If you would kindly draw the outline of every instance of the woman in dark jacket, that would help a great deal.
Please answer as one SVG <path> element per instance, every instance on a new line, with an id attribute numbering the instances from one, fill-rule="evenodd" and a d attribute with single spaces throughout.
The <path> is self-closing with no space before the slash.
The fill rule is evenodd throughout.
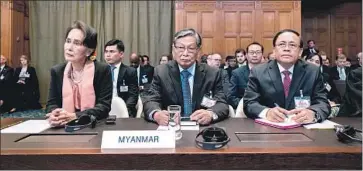
<path id="1" fill-rule="evenodd" d="M 97 33 L 94 28 L 91 27 L 81 21 L 75 21 L 72 26 L 67 29 L 64 46 L 64 55 L 66 63 L 59 64 L 51 68 L 51 78 L 47 105 L 46 109 L 48 120 L 51 125 L 56 127 L 65 125 L 66 123 L 85 115 L 97 120 L 103 119 L 108 117 L 111 105 L 112 93 L 112 81 L 110 69 L 107 64 L 95 61 L 95 51 L 97 44 Z"/>
<path id="2" fill-rule="evenodd" d="M 14 78 L 16 82 L 15 87 L 16 98 L 14 100 L 14 107 L 15 107 L 17 111 L 32 109 L 38 109 L 42 108 L 42 107 L 39 102 L 40 95 L 39 90 L 39 85 L 38 80 L 35 69 L 34 67 L 29 66 L 29 61 L 27 57 L 28 56 L 23 55 L 20 57 L 21 67 L 16 68 L 14 74 Z"/>

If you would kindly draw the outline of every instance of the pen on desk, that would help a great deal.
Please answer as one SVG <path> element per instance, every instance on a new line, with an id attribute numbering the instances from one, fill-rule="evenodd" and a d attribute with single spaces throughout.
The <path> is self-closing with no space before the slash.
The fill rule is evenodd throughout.
<path id="1" fill-rule="evenodd" d="M 281 107 L 276 103 L 274 103 L 275 107 Z M 285 114 L 284 114 L 287 119 L 289 117 Z"/>

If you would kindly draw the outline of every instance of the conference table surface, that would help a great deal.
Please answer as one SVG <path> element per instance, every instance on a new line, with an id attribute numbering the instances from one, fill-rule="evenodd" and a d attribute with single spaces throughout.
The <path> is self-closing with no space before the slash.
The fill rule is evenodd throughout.
<path id="1" fill-rule="evenodd" d="M 199 131 L 183 131 L 183 138 L 177 141 L 175 149 L 147 149 L 101 150 L 102 131 L 107 130 L 156 130 L 157 124 L 149 123 L 140 118 L 117 119 L 116 125 L 107 125 L 103 122 L 98 123 L 96 128 L 86 128 L 73 133 L 67 133 L 62 129 L 48 129 L 39 134 L 44 135 L 52 135 L 52 138 L 34 138 L 28 141 L 21 141 L 30 134 L 1 134 L 1 169 L 130 169 L 201 169 L 208 170 L 221 169 L 225 170 L 230 169 L 357 169 L 362 170 L 362 143 L 345 144 L 338 141 L 334 130 L 330 129 L 309 130 L 302 127 L 284 130 L 258 124 L 251 119 L 233 118 L 211 125 L 224 128 L 231 139 L 227 146 L 217 150 L 204 150 L 195 146 L 195 138 Z M 348 124 L 362 130 L 362 123 L 361 118 L 335 118 L 331 120 L 340 124 Z M 24 119 L 6 118 L 1 120 L 1 128 L 23 121 Z M 206 127 L 200 127 L 201 131 Z"/>

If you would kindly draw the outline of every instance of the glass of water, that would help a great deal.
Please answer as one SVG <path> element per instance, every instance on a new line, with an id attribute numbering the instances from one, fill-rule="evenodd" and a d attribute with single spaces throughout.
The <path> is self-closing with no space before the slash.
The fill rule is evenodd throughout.
<path id="1" fill-rule="evenodd" d="M 178 140 L 182 138 L 181 125 L 180 126 L 181 120 L 181 106 L 177 105 L 169 105 L 167 109 L 168 109 L 169 117 L 168 129 L 171 130 L 175 130 L 175 139 Z"/>

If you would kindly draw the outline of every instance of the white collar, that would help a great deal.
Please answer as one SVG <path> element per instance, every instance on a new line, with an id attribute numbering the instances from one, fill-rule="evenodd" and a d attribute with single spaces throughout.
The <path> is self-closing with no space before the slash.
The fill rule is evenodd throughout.
<path id="1" fill-rule="evenodd" d="M 188 70 L 191 75 L 194 76 L 195 73 L 196 63 L 195 61 L 194 64 L 187 69 L 185 70 Z M 179 71 L 181 72 L 186 69 L 183 69 L 178 63 Z"/>
<path id="2" fill-rule="evenodd" d="M 278 67 L 280 72 L 281 73 L 287 69 L 284 68 L 277 62 Z M 288 70 L 291 74 L 292 75 L 293 74 L 294 66 L 293 64 Z"/>
<path id="3" fill-rule="evenodd" d="M 117 68 L 119 68 L 122 62 L 117 63 L 119 64 L 113 65 L 113 66 Z"/>

